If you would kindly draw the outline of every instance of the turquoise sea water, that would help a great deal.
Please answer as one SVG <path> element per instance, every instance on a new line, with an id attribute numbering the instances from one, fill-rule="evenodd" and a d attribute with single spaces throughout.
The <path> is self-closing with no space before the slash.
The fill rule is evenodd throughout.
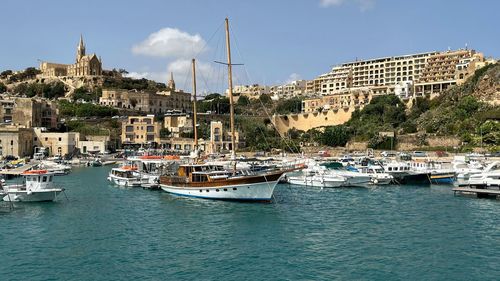
<path id="1" fill-rule="evenodd" d="M 107 184 L 106 177 L 109 168 L 76 168 L 71 175 L 57 178 L 58 183 L 66 188 L 69 202 L 62 197 L 55 203 L 17 204 L 15 210 L 8 212 L 3 207 L 0 213 L 0 280 L 403 280 L 498 280 L 500 276 L 500 201 L 453 196 L 450 186 L 417 187 L 405 186 L 390 186 L 371 189 L 318 189 L 284 185 L 279 185 L 275 191 L 276 201 L 270 204 L 241 203 L 214 201 L 176 197 L 161 192 L 138 189 L 121 189 Z"/>

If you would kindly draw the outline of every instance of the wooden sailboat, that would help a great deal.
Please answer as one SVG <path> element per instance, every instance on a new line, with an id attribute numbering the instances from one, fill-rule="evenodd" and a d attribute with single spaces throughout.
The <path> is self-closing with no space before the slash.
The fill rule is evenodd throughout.
<path id="1" fill-rule="evenodd" d="M 176 175 L 172 176 L 164 176 L 160 177 L 160 185 L 163 191 L 178 195 L 209 199 L 228 200 L 257 201 L 270 201 L 276 185 L 283 174 L 294 169 L 278 169 L 266 170 L 258 172 L 240 171 L 236 171 L 236 164 L 229 170 L 225 169 L 221 166 L 205 164 L 188 164 L 179 166 Z M 235 138 L 234 113 L 234 106 L 232 90 L 232 70 L 230 46 L 229 31 L 229 20 L 225 18 L 227 57 L 229 98 L 230 102 L 231 144 L 231 158 L 234 162 L 236 159 L 235 151 L 236 147 Z M 193 58 L 193 89 L 194 99 L 196 102 L 196 88 L 195 61 Z M 197 149 L 196 106 L 194 106 L 194 134 L 195 138 L 194 143 L 195 149 Z"/>

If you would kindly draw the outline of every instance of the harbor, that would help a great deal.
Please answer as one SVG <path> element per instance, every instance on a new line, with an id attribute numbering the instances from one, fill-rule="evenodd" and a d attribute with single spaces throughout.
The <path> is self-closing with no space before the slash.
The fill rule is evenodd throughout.
<path id="1" fill-rule="evenodd" d="M 170 195 L 166 192 L 114 186 L 105 180 L 111 167 L 75 167 L 70 175 L 55 178 L 56 184 L 65 187 L 68 200 L 63 197 L 52 203 L 16 203 L 13 211 L 0 213 L 2 245 L 3 258 L 0 266 L 3 280 L 16 280 L 21 269 L 23 277 L 32 280 L 53 279 L 70 280 L 185 279 L 204 279 L 204 275 L 217 280 L 248 279 L 250 275 L 260 274 L 258 279 L 274 280 L 283 279 L 359 279 L 365 276 L 379 280 L 412 279 L 415 275 L 422 279 L 448 279 L 495 280 L 498 274 L 499 226 L 496 220 L 500 201 L 453 196 L 452 186 L 391 186 L 368 188 L 323 189 L 283 184 L 279 184 L 275 190 L 275 200 L 269 204 L 248 204 L 235 202 L 192 199 Z"/>

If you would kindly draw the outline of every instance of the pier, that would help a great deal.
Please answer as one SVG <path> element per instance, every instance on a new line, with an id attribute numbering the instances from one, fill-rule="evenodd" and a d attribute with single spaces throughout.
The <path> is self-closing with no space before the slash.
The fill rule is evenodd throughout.
<path id="1" fill-rule="evenodd" d="M 0 175 L 4 175 L 17 176 L 21 175 L 21 174 L 39 164 L 39 162 L 32 162 L 19 167 L 12 169 L 4 169 L 0 170 Z"/>
<path id="2" fill-rule="evenodd" d="M 500 190 L 486 189 L 482 189 L 467 187 L 456 187 L 452 189 L 455 195 L 458 193 L 461 193 L 474 194 L 479 198 L 484 198 L 495 197 L 500 196 Z"/>

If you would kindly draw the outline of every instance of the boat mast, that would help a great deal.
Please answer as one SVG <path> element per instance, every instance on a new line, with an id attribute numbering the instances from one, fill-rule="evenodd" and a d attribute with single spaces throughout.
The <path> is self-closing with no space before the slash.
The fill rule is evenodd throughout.
<path id="1" fill-rule="evenodd" d="M 230 118 L 231 140 L 231 158 L 236 160 L 235 148 L 236 150 L 235 141 L 235 135 L 234 108 L 233 95 L 232 74 L 231 53 L 230 46 L 229 27 L 229 23 L 228 18 L 225 18 L 226 40 L 227 55 L 228 77 L 228 93 L 230 104 Z"/>
<path id="2" fill-rule="evenodd" d="M 193 88 L 193 121 L 194 141 L 194 148 L 196 152 L 198 148 L 198 144 L 197 125 L 197 109 L 196 104 L 197 100 L 196 95 L 196 79 L 195 60 L 193 57 L 192 62 L 192 68 Z"/>

